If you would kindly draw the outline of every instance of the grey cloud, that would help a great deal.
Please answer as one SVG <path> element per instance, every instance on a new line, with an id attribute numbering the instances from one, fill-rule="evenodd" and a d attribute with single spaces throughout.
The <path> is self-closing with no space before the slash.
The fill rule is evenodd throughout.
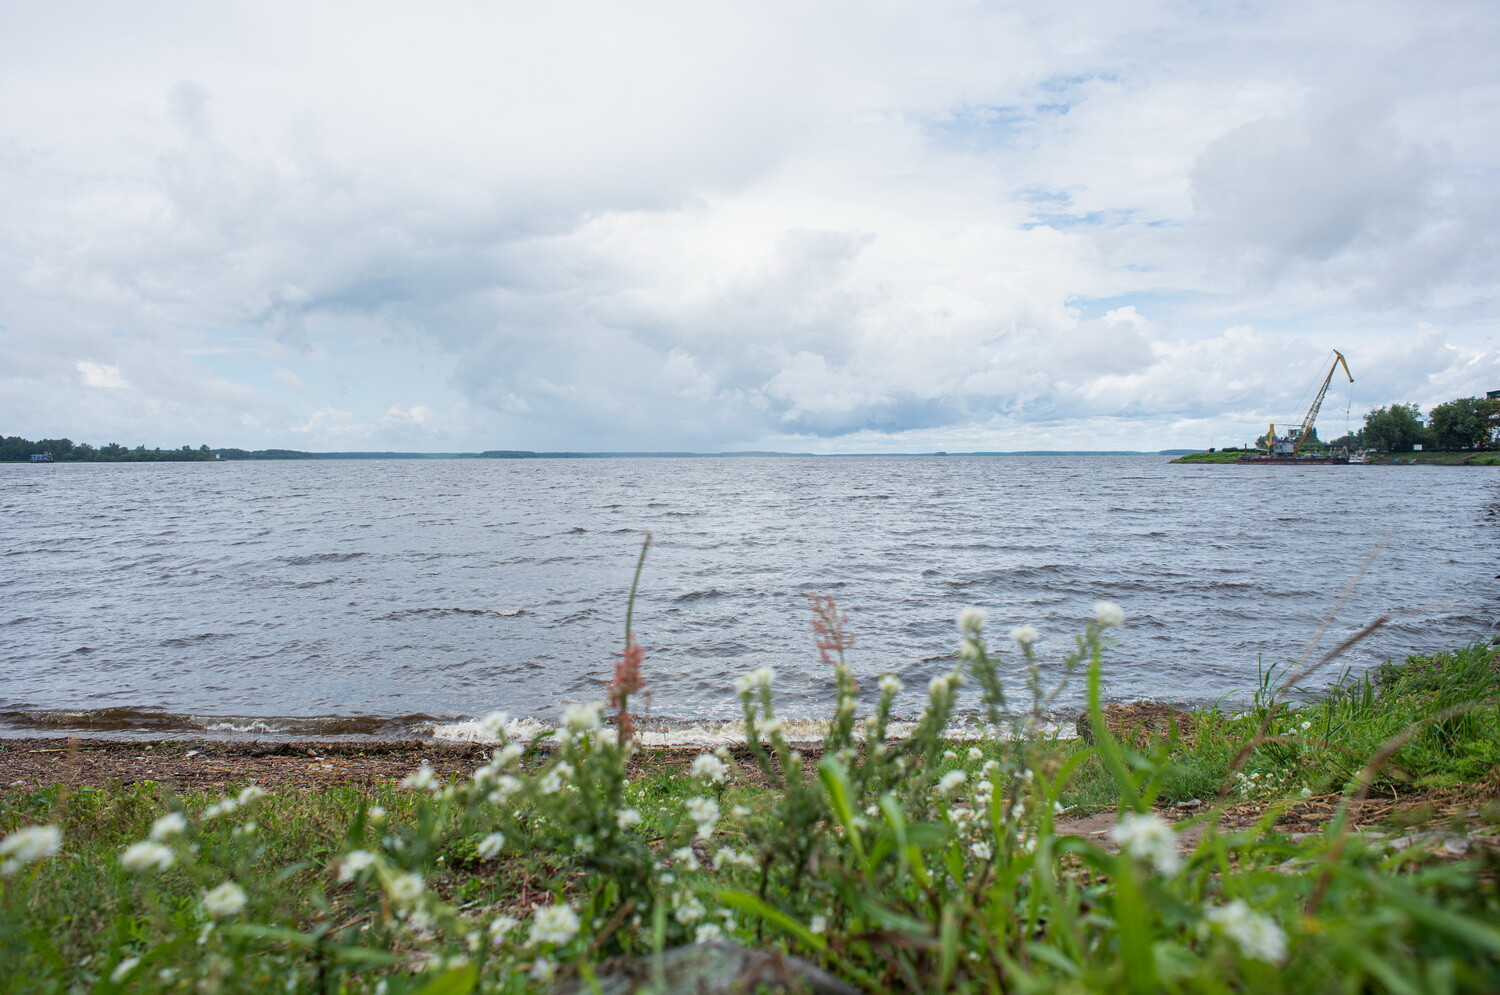
<path id="1" fill-rule="evenodd" d="M 1229 260 L 1249 283 L 1266 285 L 1286 280 L 1343 287 L 1350 296 L 1372 305 L 1421 306 L 1436 294 L 1467 296 L 1493 281 L 1494 266 L 1500 259 L 1493 234 L 1500 210 L 1489 184 L 1477 183 L 1456 169 L 1444 144 L 1411 141 L 1394 125 L 1389 102 L 1370 93 L 1357 96 L 1315 95 L 1293 112 L 1240 125 L 1209 145 L 1198 158 L 1192 173 L 1193 200 L 1206 226 L 1194 239 L 1219 264 Z"/>
<path id="2" fill-rule="evenodd" d="M 208 88 L 201 83 L 190 80 L 183 80 L 175 84 L 169 94 L 169 107 L 172 120 L 188 137 L 195 139 L 207 138 L 211 130 L 211 121 L 208 109 L 210 93 Z"/>

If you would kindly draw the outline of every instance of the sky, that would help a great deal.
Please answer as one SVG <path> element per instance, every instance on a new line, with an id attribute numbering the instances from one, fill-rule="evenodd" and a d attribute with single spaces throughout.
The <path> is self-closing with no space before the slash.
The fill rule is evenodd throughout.
<path id="1" fill-rule="evenodd" d="M 1239 2 L 738 2 L 193 2 L 51 3 L 0 5 L 0 434 L 165 446 L 428 451 L 532 450 L 885 452 L 1193 448 L 1250 443 L 1270 422 L 1298 421 L 1338 348 L 1356 381 L 1335 380 L 1318 426 L 1329 439 L 1388 403 L 1432 404 L 1500 388 L 1500 10 L 1493 0 Z"/>

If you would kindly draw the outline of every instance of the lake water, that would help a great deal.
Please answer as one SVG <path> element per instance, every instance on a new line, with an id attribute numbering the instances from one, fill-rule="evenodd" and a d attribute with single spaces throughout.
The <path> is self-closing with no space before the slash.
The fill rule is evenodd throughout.
<path id="1" fill-rule="evenodd" d="M 1130 619 L 1106 665 L 1107 695 L 1201 703 L 1254 686 L 1259 666 L 1299 657 L 1363 561 L 1385 543 L 1323 640 L 1327 646 L 1383 613 L 1394 620 L 1343 658 L 1352 667 L 1494 635 L 1500 469 L 1409 467 L 1252 467 L 1171 465 L 1165 457 L 1000 457 L 756 458 L 257 462 L 210 464 L 0 465 L 0 722 L 9 734 L 53 730 L 403 735 L 499 708 L 516 715 L 553 717 L 565 703 L 600 698 L 621 639 L 629 583 L 643 529 L 655 534 L 636 609 L 654 718 L 667 725 L 738 715 L 732 680 L 757 665 L 775 666 L 782 710 L 788 715 L 825 715 L 833 684 L 812 643 L 806 592 L 833 593 L 859 640 L 850 660 L 861 675 L 895 671 L 907 682 L 900 711 L 915 714 L 929 679 L 953 667 L 957 611 L 979 606 L 1000 642 L 1011 624 L 1037 625 L 1044 656 L 1064 650 L 1100 598 L 1121 603 Z"/>

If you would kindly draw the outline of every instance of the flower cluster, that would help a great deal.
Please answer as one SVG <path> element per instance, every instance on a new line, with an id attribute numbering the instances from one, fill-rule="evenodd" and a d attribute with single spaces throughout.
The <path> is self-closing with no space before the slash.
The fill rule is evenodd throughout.
<path id="1" fill-rule="evenodd" d="M 16 831 L 0 842 L 0 876 L 10 876 L 22 867 L 57 854 L 61 847 L 62 837 L 60 829 L 53 825 L 26 827 Z"/>
<path id="2" fill-rule="evenodd" d="M 1159 873 L 1171 875 L 1182 863 L 1175 831 L 1163 818 L 1153 814 L 1125 813 L 1110 831 L 1110 838 L 1126 853 L 1153 866 Z"/>

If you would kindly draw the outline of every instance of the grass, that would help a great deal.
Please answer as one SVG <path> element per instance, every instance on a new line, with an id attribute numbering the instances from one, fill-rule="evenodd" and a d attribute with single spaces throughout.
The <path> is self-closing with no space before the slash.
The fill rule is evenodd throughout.
<path id="1" fill-rule="evenodd" d="M 1500 452 L 1490 451 L 1420 451 L 1418 452 L 1376 453 L 1371 455 L 1371 464 L 1391 464 L 1399 460 L 1400 464 L 1443 465 L 1495 466 L 1500 465 Z"/>
<path id="2" fill-rule="evenodd" d="M 1347 803 L 1317 838 L 1293 841 L 1274 830 L 1276 811 L 1304 796 L 1470 790 L 1500 765 L 1499 657 L 1492 646 L 1478 645 L 1378 668 L 1292 706 L 1275 693 L 1286 674 L 1268 671 L 1248 707 L 1197 710 L 1185 734 L 1142 742 L 1110 736 L 1100 707 L 1091 722 L 1096 745 L 1050 737 L 973 744 L 944 739 L 952 686 L 933 686 L 930 718 L 908 741 L 875 752 L 853 727 L 839 726 L 816 765 L 770 732 L 757 752 L 734 757 L 755 776 L 693 777 L 673 757 L 627 756 L 583 719 L 553 752 L 532 752 L 478 780 L 436 790 L 348 787 L 262 798 L 218 819 L 200 816 L 220 795 L 174 792 L 165 785 L 7 791 L 0 795 L 0 834 L 47 823 L 61 828 L 63 850 L 0 879 L 0 961 L 5 990 L 406 991 L 532 990 L 553 972 L 584 987 L 616 957 L 646 957 L 711 934 L 796 953 L 869 990 L 1461 991 L 1500 988 L 1499 864 L 1484 850 L 1459 863 L 1385 850 L 1350 833 Z M 1178 859 L 1123 838 L 1121 853 L 1070 832 L 1055 808 L 1149 815 L 1190 799 L 1207 805 L 1193 821 L 1203 837 Z M 172 810 L 191 816 L 171 868 L 151 874 L 125 871 L 118 857 Z M 578 911 L 581 927 L 567 938 L 536 940 L 525 922 L 560 902 Z M 247 907 L 226 916 L 205 911 L 204 892 L 228 879 L 243 885 Z M 772 723 L 769 683 L 744 689 L 746 713 L 761 729 Z M 1219 820 L 1224 804 L 1262 802 L 1268 815 L 1247 828 Z M 1091 626 L 1073 663 L 1089 665 L 1097 707 L 1099 628 Z M 340 861 L 354 850 L 379 855 L 373 869 L 341 880 Z M 1475 795 L 1466 824 L 1500 823 L 1500 806 Z M 394 878 L 410 871 L 423 875 L 422 898 L 403 900 Z M 689 804 L 711 799 L 722 814 L 705 835 Z M 993 657 L 975 630 L 964 639 L 975 672 Z M 551 792 L 537 786 L 564 762 L 573 787 Z M 502 768 L 524 785 L 502 799 L 491 791 Z M 498 857 L 481 857 L 482 840 L 497 829 L 506 837 Z M 489 928 L 508 914 L 523 923 L 497 939 Z M 618 812 L 636 810 L 642 821 L 625 829 Z M 853 676 L 841 669 L 839 686 L 853 700 Z"/>
<path id="3" fill-rule="evenodd" d="M 1389 465 L 1399 461 L 1403 465 L 1411 464 L 1453 466 L 1500 466 L 1500 452 L 1486 451 L 1464 452 L 1421 451 L 1397 453 L 1372 453 L 1369 461 L 1373 465 Z M 1243 451 L 1221 452 L 1190 453 L 1176 458 L 1170 462 L 1189 464 L 1235 464 L 1240 456 L 1247 454 Z"/>

